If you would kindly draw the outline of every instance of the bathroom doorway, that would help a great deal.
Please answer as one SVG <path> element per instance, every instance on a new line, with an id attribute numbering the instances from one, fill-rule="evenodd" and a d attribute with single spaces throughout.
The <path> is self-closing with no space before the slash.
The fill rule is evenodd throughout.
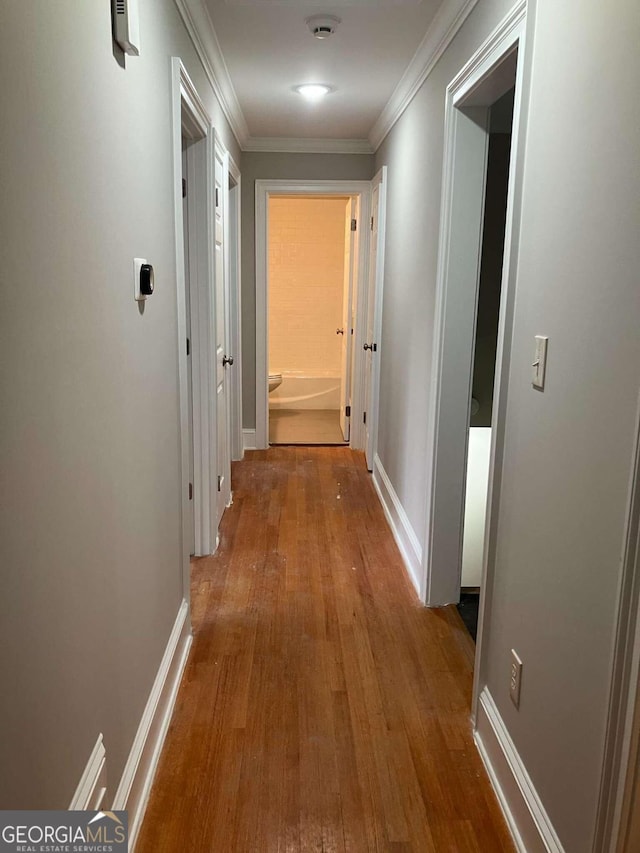
<path id="1" fill-rule="evenodd" d="M 462 567 L 459 611 L 472 637 L 476 641 L 484 550 L 487 501 L 489 483 L 494 387 L 497 353 L 510 164 L 515 87 L 511 88 L 489 107 L 486 180 L 474 344 L 472 391 L 468 437 L 462 553 Z"/>
<path id="2" fill-rule="evenodd" d="M 352 342 L 355 321 L 353 263 L 355 239 L 356 200 L 349 196 L 279 195 L 268 198 L 268 360 L 269 386 L 268 409 L 270 444 L 346 444 L 350 437 L 351 385 L 353 351 Z"/>

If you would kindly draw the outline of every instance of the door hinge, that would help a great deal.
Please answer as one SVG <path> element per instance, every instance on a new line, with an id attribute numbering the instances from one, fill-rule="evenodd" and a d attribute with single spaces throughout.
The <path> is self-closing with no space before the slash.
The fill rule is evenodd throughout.
<path id="1" fill-rule="evenodd" d="M 187 336 L 186 343 L 186 353 L 188 357 L 190 354 L 190 340 Z"/>
<path id="2" fill-rule="evenodd" d="M 217 480 L 217 491 L 219 492 L 221 491 L 221 487 L 222 479 L 221 475 L 218 475 Z"/>
<path id="3" fill-rule="evenodd" d="M 352 220 L 351 218 L 351 231 L 353 232 L 357 231 L 357 219 L 353 218 Z"/>
<path id="4" fill-rule="evenodd" d="M 188 489 L 188 498 L 190 501 L 193 500 L 193 485 L 190 481 Z"/>
<path id="5" fill-rule="evenodd" d="M 347 405 L 345 411 L 345 415 L 346 417 L 350 417 L 351 415 L 351 406 L 349 405 Z"/>
<path id="6" fill-rule="evenodd" d="M 373 232 L 374 228 L 374 218 L 372 215 L 371 220 L 371 229 Z"/>
<path id="7" fill-rule="evenodd" d="M 185 178 L 182 178 L 182 196 L 184 199 L 187 195 L 187 182 Z"/>
<path id="8" fill-rule="evenodd" d="M 366 410 L 363 414 L 363 424 L 367 425 L 366 424 L 367 420 L 367 415 Z"/>
<path id="9" fill-rule="evenodd" d="M 219 205 L 219 190 L 216 186 L 215 191 L 215 207 L 217 208 Z"/>

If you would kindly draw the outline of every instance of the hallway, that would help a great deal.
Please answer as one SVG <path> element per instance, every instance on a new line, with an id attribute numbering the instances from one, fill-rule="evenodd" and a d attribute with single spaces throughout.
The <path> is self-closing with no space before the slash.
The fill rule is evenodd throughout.
<path id="1" fill-rule="evenodd" d="M 512 851 L 512 843 L 473 742 L 469 714 L 474 647 L 454 607 L 428 611 L 418 604 L 361 457 L 347 448 L 288 447 L 252 452 L 233 469 L 234 503 L 224 516 L 217 555 L 193 562 L 192 587 L 193 645 L 137 847 L 137 853 L 189 851 L 193 853 L 265 853 L 269 851 L 404 851 L 450 853 Z"/>

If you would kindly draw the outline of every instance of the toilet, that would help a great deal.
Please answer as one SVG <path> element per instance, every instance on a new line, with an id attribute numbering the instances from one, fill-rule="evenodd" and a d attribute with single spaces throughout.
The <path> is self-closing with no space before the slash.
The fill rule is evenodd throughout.
<path id="1" fill-rule="evenodd" d="M 269 394 L 276 389 L 281 385 L 282 381 L 282 374 L 273 373 L 275 374 L 269 374 L 268 379 L 268 388 Z"/>

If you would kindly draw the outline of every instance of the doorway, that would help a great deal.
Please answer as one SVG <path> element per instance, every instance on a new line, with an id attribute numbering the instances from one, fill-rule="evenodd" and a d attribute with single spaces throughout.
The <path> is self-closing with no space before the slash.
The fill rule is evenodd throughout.
<path id="1" fill-rule="evenodd" d="M 330 390 L 334 397 L 329 409 L 339 413 L 336 428 L 335 415 L 331 415 L 334 429 L 332 443 L 348 443 L 352 449 L 364 449 L 363 409 L 364 399 L 364 370 L 363 349 L 366 321 L 366 279 L 368 262 L 371 183 L 366 181 L 278 181 L 256 180 L 256 410 L 255 443 L 249 445 L 262 450 L 269 446 L 270 411 L 275 411 L 279 407 L 270 404 L 272 397 L 274 404 L 279 399 L 283 409 L 295 402 L 296 409 L 300 409 L 300 397 L 316 401 L 327 410 L 325 391 Z M 332 362 L 323 372 L 333 374 L 309 377 L 320 381 L 315 389 L 290 387 L 281 389 L 289 364 L 276 364 L 273 359 L 280 358 L 271 351 L 269 322 L 271 277 L 271 267 L 269 254 L 271 201 L 287 198 L 316 200 L 325 199 L 337 201 L 341 207 L 340 244 L 341 258 L 339 284 L 340 301 L 334 306 L 331 325 L 323 325 L 322 342 L 333 345 Z M 298 292 L 290 284 L 287 322 L 280 323 L 285 333 L 281 339 L 286 345 L 289 332 L 300 337 L 300 330 L 296 328 L 298 310 L 295 300 Z M 310 249 L 311 261 L 298 281 L 303 281 L 309 267 L 316 264 L 319 255 Z M 347 285 L 345 258 L 349 241 L 348 260 L 350 297 L 345 296 Z M 293 371 L 290 379 L 306 380 L 302 370 Z M 317 337 L 320 325 L 316 322 L 311 332 Z M 349 200 L 351 204 L 351 217 L 346 216 Z M 299 440 L 307 443 L 314 440 L 308 436 Z M 336 393 L 340 401 L 336 410 L 334 401 Z M 314 370 L 323 373 L 316 360 Z M 305 254 L 299 247 L 292 254 Z M 269 375 L 272 379 L 269 394 Z"/>
<path id="2" fill-rule="evenodd" d="M 512 87 L 489 108 L 487 165 L 474 345 L 472 391 L 467 449 L 460 600 L 458 609 L 472 637 L 476 641 L 485 535 L 486 509 L 489 480 L 490 456 L 493 415 L 493 397 L 498 337 L 510 160 L 515 89 Z"/>
<path id="3" fill-rule="evenodd" d="M 279 195 L 269 199 L 268 264 L 269 276 L 268 330 L 269 348 L 269 444 L 343 444 L 349 441 L 351 394 L 350 386 L 352 343 L 354 324 L 351 257 L 354 234 L 350 226 L 356 222 L 354 198 L 340 196 L 295 196 Z"/>
<path id="4" fill-rule="evenodd" d="M 445 139 L 431 400 L 428 430 L 429 452 L 427 474 L 428 484 L 421 597 L 430 607 L 459 602 L 462 584 L 472 586 L 479 609 L 476 660 L 480 659 L 483 610 L 489 606 L 503 442 L 503 435 L 515 285 L 524 133 L 523 88 L 523 52 L 527 5 L 516 6 L 446 88 Z M 487 183 L 502 213 L 493 219 L 489 231 L 493 230 L 492 259 L 484 293 L 480 295 Z M 472 545 L 473 535 L 464 536 L 465 519 L 475 530 L 475 578 L 462 581 L 463 544 Z M 511 139 L 491 152 L 492 112 L 495 132 L 511 128 Z M 476 508 L 466 512 L 467 478 L 474 480 Z M 485 441 L 478 444 L 471 436 L 471 429 L 486 430 Z M 481 672 L 475 668 L 474 709 L 477 703 Z M 493 175 L 487 174 L 496 159 L 501 163 Z M 505 145 L 510 152 L 507 164 L 504 157 Z M 474 488 L 469 488 L 469 500 L 474 500 Z M 485 378 L 473 374 L 476 366 Z M 496 278 L 500 281 L 500 293 L 496 292 Z M 487 375 L 494 377 L 488 390 Z"/>

